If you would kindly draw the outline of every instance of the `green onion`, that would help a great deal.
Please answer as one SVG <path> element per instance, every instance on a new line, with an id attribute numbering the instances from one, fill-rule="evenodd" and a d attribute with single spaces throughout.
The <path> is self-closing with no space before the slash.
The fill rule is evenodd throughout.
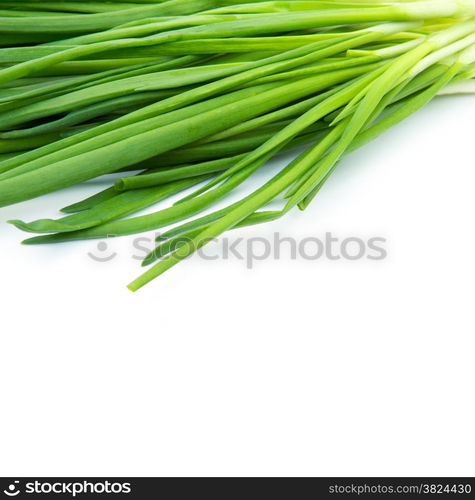
<path id="1" fill-rule="evenodd" d="M 157 247 L 142 263 L 150 268 L 128 287 L 136 291 L 227 230 L 276 220 L 297 207 L 304 210 L 322 190 L 336 167 L 353 151 L 376 138 L 442 94 L 475 93 L 475 3 L 471 0 L 407 0 L 398 2 L 357 0 L 113 0 L 109 2 L 76 0 L 4 2 L 0 9 L 0 207 L 22 202 L 107 174 L 115 174 L 107 189 L 62 208 L 63 218 L 31 221 L 10 220 L 18 229 L 37 234 L 24 243 L 41 244 L 129 235 L 174 225 L 157 238 Z M 295 158 L 261 186 L 253 175 L 281 152 L 294 151 Z M 256 188 L 234 203 L 203 214 L 247 182 Z M 136 213 L 158 204 L 158 208 L 144 216 Z M 179 194 L 178 202 L 166 202 Z"/>

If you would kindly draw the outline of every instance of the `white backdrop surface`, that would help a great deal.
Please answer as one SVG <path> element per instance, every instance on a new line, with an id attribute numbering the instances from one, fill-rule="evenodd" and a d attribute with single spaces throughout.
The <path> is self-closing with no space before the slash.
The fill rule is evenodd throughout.
<path id="1" fill-rule="evenodd" d="M 32 219 L 56 215 L 55 210 L 101 188 L 96 183 L 0 210 L 1 351 L 0 473 L 5 476 L 74 475 L 156 476 L 265 475 L 278 476 L 473 475 L 475 347 L 474 292 L 475 273 L 474 252 L 475 166 L 474 149 L 475 97 L 443 98 L 383 137 L 347 158 L 309 209 L 265 226 L 237 230 L 229 238 L 273 237 L 274 232 L 300 240 L 332 233 L 335 237 L 385 238 L 388 257 L 381 261 L 292 260 L 285 250 L 279 260 L 266 259 L 250 270 L 237 259 L 208 262 L 195 258 L 181 264 L 142 291 L 132 295 L 124 286 L 140 272 L 139 263 L 132 258 L 132 237 L 110 242 L 108 251 L 118 254 L 109 263 L 96 263 L 87 253 L 97 254 L 97 241 L 39 247 L 19 246 L 22 234 L 4 221 L 14 218 Z"/>

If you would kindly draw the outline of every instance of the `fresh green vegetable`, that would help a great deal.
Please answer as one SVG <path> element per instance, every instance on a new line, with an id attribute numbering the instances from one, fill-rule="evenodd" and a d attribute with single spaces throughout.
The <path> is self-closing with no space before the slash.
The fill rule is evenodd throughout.
<path id="1" fill-rule="evenodd" d="M 356 0 L 114 0 L 109 2 L 77 0 L 4 1 L 0 9 L 0 207 L 23 202 L 109 173 L 115 177 L 105 190 L 62 209 L 67 215 L 55 220 L 9 221 L 21 230 L 39 234 L 25 241 L 29 245 L 128 235 L 179 224 L 159 237 L 156 248 L 144 261 L 144 265 L 155 264 L 129 286 L 136 291 L 227 230 L 276 220 L 295 208 L 306 209 L 344 157 L 416 112 L 440 94 L 475 93 L 475 2 L 471 0 L 414 0 L 388 1 Z M 201 214 L 244 184 L 274 156 L 300 148 L 293 160 L 269 180 L 233 203 L 205 215 Z M 178 201 L 142 216 L 136 213 L 189 189 Z"/>

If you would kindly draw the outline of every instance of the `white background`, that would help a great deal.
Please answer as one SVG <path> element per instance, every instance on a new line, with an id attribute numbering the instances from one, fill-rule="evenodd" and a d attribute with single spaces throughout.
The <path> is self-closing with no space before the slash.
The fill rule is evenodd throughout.
<path id="1" fill-rule="evenodd" d="M 107 475 L 124 476 L 293 475 L 329 476 L 356 475 L 474 475 L 474 346 L 473 284 L 475 280 L 473 215 L 475 176 L 474 143 L 475 97 L 442 98 L 371 145 L 347 158 L 310 208 L 269 225 L 237 231 L 231 237 L 271 236 L 275 231 L 298 239 L 332 232 L 335 236 L 386 237 L 389 256 L 384 262 L 293 261 L 286 255 L 279 261 L 267 260 L 249 272 L 239 260 L 210 262 L 194 259 L 181 264 L 140 293 L 132 294 L 124 287 L 141 269 L 130 256 L 131 237 L 112 242 L 111 249 L 120 255 L 108 264 L 95 263 L 86 254 L 96 249 L 96 241 L 44 247 L 20 247 L 21 232 L 3 222 L 12 218 L 32 219 L 57 215 L 55 210 L 101 188 L 94 184 L 0 210 L 1 272 L 1 384 L 0 475 Z"/>

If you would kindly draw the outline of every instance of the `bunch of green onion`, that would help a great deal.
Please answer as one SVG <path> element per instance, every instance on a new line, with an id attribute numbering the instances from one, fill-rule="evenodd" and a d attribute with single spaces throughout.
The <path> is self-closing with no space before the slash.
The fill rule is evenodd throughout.
<path id="1" fill-rule="evenodd" d="M 116 180 L 105 190 L 61 210 L 67 215 L 55 220 L 9 221 L 22 230 L 38 234 L 24 242 L 31 245 L 136 234 L 177 224 L 157 238 L 157 247 L 142 263 L 151 267 L 128 287 L 137 290 L 227 230 L 274 220 L 296 207 L 303 210 L 314 199 L 343 157 L 413 114 L 441 93 L 474 92 L 475 62 L 475 0 L 414 0 L 382 2 L 367 0 L 57 0 L 11 0 L 0 4 L 0 207 L 22 202 L 107 174 L 116 174 Z M 255 180 L 255 190 L 238 201 L 217 210 L 211 207 L 225 199 L 276 155 L 295 148 L 295 159 L 264 183 Z M 179 201 L 147 215 L 132 215 L 189 189 Z"/>

